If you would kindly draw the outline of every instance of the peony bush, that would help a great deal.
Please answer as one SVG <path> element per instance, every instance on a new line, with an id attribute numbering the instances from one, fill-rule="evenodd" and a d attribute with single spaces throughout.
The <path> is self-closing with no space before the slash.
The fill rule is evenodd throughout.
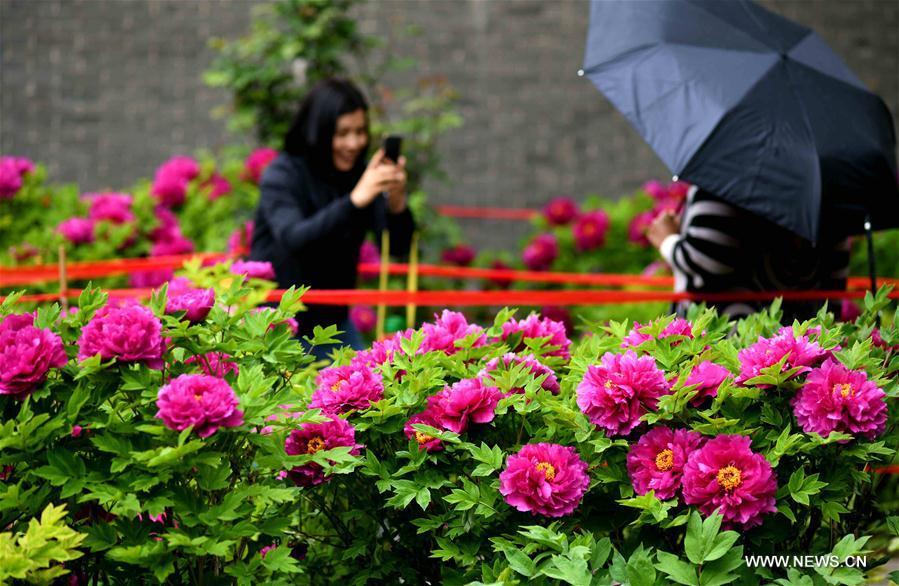
<path id="1" fill-rule="evenodd" d="M 811 321 L 782 326 L 777 303 L 767 312 L 733 323 L 699 307 L 688 317 L 588 324 L 592 335 L 573 341 L 562 321 L 504 310 L 485 326 L 447 308 L 419 329 L 399 331 L 363 351 L 337 350 L 332 364 L 314 363 L 292 334 L 289 321 L 301 305 L 301 292 L 289 292 L 276 307 L 257 308 L 271 285 L 234 278 L 226 266 L 191 266 L 183 279 L 164 286 L 146 303 L 110 300 L 95 289 L 84 293 L 74 313 L 47 306 L 24 313 L 12 298 L 0 305 L 0 362 L 3 366 L 0 520 L 10 535 L 24 535 L 29 518 L 55 510 L 69 546 L 34 567 L 75 581 L 129 582 L 136 574 L 165 583 L 347 583 L 790 584 L 857 584 L 876 576 L 899 544 L 896 478 L 877 470 L 897 461 L 899 331 L 883 317 L 886 290 L 865 300 L 865 311 L 850 323 L 823 311 Z M 744 555 L 863 556 L 868 567 L 749 567 Z M 311 344 L 327 343 L 336 329 L 318 330 Z M 0 560 L 0 575 L 12 575 Z"/>

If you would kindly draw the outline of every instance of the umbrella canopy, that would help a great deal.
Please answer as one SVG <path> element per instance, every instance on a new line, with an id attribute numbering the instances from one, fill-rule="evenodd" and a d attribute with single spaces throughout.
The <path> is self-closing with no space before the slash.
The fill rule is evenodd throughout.
<path id="1" fill-rule="evenodd" d="M 747 0 L 596 0 L 592 1 L 583 72 L 627 118 L 675 175 L 812 241 L 862 232 L 866 215 L 871 215 L 874 230 L 899 226 L 899 191 L 896 178 L 895 133 L 891 116 L 884 102 L 867 88 L 813 31 L 779 16 Z"/>

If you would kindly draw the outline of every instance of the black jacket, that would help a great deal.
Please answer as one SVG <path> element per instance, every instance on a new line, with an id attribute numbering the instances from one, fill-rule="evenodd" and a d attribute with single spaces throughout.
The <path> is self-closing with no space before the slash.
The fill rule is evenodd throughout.
<path id="1" fill-rule="evenodd" d="M 367 208 L 359 209 L 350 201 L 349 190 L 344 191 L 311 173 L 303 158 L 282 153 L 266 168 L 260 183 L 260 199 L 256 213 L 250 256 L 252 260 L 272 262 L 279 287 L 306 285 L 316 289 L 351 289 L 356 287 L 359 250 L 367 231 L 376 231 L 376 242 L 380 246 L 381 232 L 385 227 L 390 231 L 390 252 L 401 256 L 408 253 L 414 223 L 408 208 L 400 214 L 389 214 L 383 197 L 377 197 Z M 315 325 L 339 324 L 346 319 L 349 310 L 344 306 L 307 305 L 308 310 L 297 315 L 301 335 L 309 335 Z"/>

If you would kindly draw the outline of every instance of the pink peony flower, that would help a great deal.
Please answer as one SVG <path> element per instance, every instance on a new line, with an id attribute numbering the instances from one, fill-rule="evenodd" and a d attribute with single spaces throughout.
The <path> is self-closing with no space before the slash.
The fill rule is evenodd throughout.
<path id="1" fill-rule="evenodd" d="M 578 216 L 579 210 L 577 204 L 573 199 L 566 197 L 556 197 L 549 201 L 544 207 L 542 211 L 544 217 L 551 225 L 558 226 L 563 226 L 568 224 Z"/>
<path id="2" fill-rule="evenodd" d="M 349 318 L 353 324 L 360 333 L 365 334 L 372 332 L 375 327 L 377 319 L 376 313 L 373 307 L 368 305 L 360 305 L 351 307 L 349 314 Z"/>
<path id="3" fill-rule="evenodd" d="M 783 367 L 782 372 L 791 368 L 800 367 L 793 377 L 808 372 L 829 355 L 829 351 L 821 348 L 817 342 L 810 342 L 807 336 L 796 337 L 792 327 L 783 327 L 775 337 L 767 339 L 760 336 L 756 343 L 740 351 L 737 355 L 741 365 L 741 371 L 735 382 L 741 384 L 761 374 L 761 370 L 774 365 L 786 356 L 788 357 Z M 758 385 L 763 388 L 771 385 Z"/>
<path id="4" fill-rule="evenodd" d="M 166 305 L 166 314 L 172 314 L 182 311 L 186 312 L 183 318 L 192 323 L 198 323 L 204 321 L 215 303 L 215 295 L 213 287 L 205 289 L 190 289 L 179 291 L 172 295 L 170 295 Z"/>
<path id="5" fill-rule="evenodd" d="M 254 225 L 254 221 L 248 221 L 242 226 L 236 229 L 229 237 L 227 247 L 228 253 L 235 255 L 244 255 L 248 253 L 252 243 L 252 238 Z"/>
<path id="6" fill-rule="evenodd" d="M 899 349 L 899 344 L 890 346 L 883 338 L 881 332 L 879 328 L 874 328 L 870 336 L 872 341 L 873 346 L 881 348 L 885 350 L 895 350 Z"/>
<path id="7" fill-rule="evenodd" d="M 89 243 L 94 241 L 94 221 L 90 219 L 74 217 L 63 221 L 57 226 L 56 231 L 73 244 L 80 244 Z"/>
<path id="8" fill-rule="evenodd" d="M 200 185 L 201 190 L 208 190 L 207 196 L 210 201 L 214 201 L 219 198 L 229 194 L 233 188 L 230 183 L 225 177 L 218 173 L 214 173 L 209 178 Z"/>
<path id="9" fill-rule="evenodd" d="M 691 404 L 695 407 L 700 406 L 706 398 L 713 398 L 717 396 L 718 389 L 727 377 L 731 376 L 730 371 L 724 367 L 711 361 L 704 361 L 693 368 L 685 383 L 686 386 L 697 385 L 697 393 L 691 401 Z"/>
<path id="10" fill-rule="evenodd" d="M 132 210 L 133 199 L 131 195 L 123 193 L 107 192 L 102 193 L 88 193 L 83 195 L 82 199 L 89 201 L 90 205 L 88 215 L 91 220 L 98 221 L 107 221 L 115 225 L 119 225 L 133 222 L 136 218 Z"/>
<path id="11" fill-rule="evenodd" d="M 0 321 L 0 395 L 10 395 L 18 399 L 24 399 L 46 380 L 50 368 L 62 368 L 68 361 L 61 338 L 50 330 L 34 327 L 34 314 L 8 315 Z"/>
<path id="12" fill-rule="evenodd" d="M 626 435 L 639 425 L 641 416 L 648 411 L 653 411 L 657 408 L 658 398 L 670 392 L 669 384 L 651 356 L 638 357 L 633 351 L 629 350 L 623 354 L 615 354 L 608 352 L 602 357 L 600 365 L 592 365 L 588 367 L 583 379 L 577 388 L 577 404 L 588 417 L 591 422 L 604 429 L 609 436 Z"/>
<path id="13" fill-rule="evenodd" d="M 688 320 L 677 318 L 660 332 L 658 339 L 662 339 L 673 336 L 683 336 L 693 340 L 692 325 Z M 635 347 L 648 340 L 652 339 L 651 334 L 641 333 L 641 329 L 649 326 L 651 324 L 642 325 L 638 322 L 635 322 L 633 327 L 629 334 L 622 340 L 621 348 Z M 680 339 L 671 344 L 674 346 L 680 343 Z"/>
<path id="14" fill-rule="evenodd" d="M 840 308 L 840 321 L 847 322 L 853 322 L 861 315 L 861 311 L 857 304 L 850 300 L 842 300 Z"/>
<path id="15" fill-rule="evenodd" d="M 158 201 L 160 205 L 171 207 L 181 206 L 184 203 L 189 185 L 189 181 L 180 178 L 172 175 L 163 175 L 155 178 L 151 188 L 151 193 Z"/>
<path id="16" fill-rule="evenodd" d="M 360 246 L 359 257 L 359 264 L 380 264 L 380 252 L 376 245 L 368 240 L 364 240 Z M 376 271 L 365 270 L 360 272 L 360 276 L 364 279 L 368 279 L 377 277 L 379 273 Z"/>
<path id="17" fill-rule="evenodd" d="M 506 277 L 495 277 L 489 279 L 489 283 L 498 288 L 503 289 L 507 289 L 511 286 L 513 279 Z M 510 270 L 514 268 L 501 260 L 496 260 L 491 263 L 491 269 L 496 270 Z"/>
<path id="18" fill-rule="evenodd" d="M 2 156 L 0 159 L 0 165 L 7 164 L 14 168 L 19 175 L 22 176 L 29 174 L 34 170 L 35 165 L 31 160 L 25 157 L 7 156 Z"/>
<path id="19" fill-rule="evenodd" d="M 413 425 L 418 424 L 424 424 L 438 429 L 442 428 L 442 424 L 432 411 L 427 410 L 411 417 L 406 423 L 404 427 L 404 432 L 406 437 L 417 442 L 420 450 L 423 449 L 430 452 L 443 450 L 443 444 L 441 440 L 414 429 Z"/>
<path id="20" fill-rule="evenodd" d="M 426 352 L 438 350 L 450 355 L 454 354 L 460 349 L 455 346 L 455 342 L 474 334 L 481 334 L 475 342 L 474 347 L 486 345 L 486 337 L 483 333 L 483 328 L 475 324 L 469 324 L 463 314 L 444 309 L 438 317 L 435 313 L 435 323 L 424 323 L 421 328 L 424 334 L 424 339 L 419 351 Z"/>
<path id="21" fill-rule="evenodd" d="M 610 223 L 608 215 L 604 210 L 597 210 L 584 213 L 577 218 L 572 228 L 577 251 L 585 251 L 594 250 L 603 246 Z"/>
<path id="22" fill-rule="evenodd" d="M 541 307 L 539 312 L 543 317 L 553 321 L 562 323 L 566 332 L 573 332 L 575 329 L 575 324 L 571 313 L 566 307 L 560 306 L 551 305 Z"/>
<path id="23" fill-rule="evenodd" d="M 506 340 L 515 333 L 522 332 L 522 342 L 512 351 L 519 352 L 527 348 L 524 342 L 527 339 L 550 338 L 543 344 L 543 348 L 552 346 L 557 348 L 544 354 L 546 356 L 557 356 L 567 360 L 571 358 L 569 348 L 572 342 L 568 339 L 564 323 L 547 318 L 541 318 L 535 314 L 531 314 L 524 320 L 511 319 L 502 326 L 502 340 Z"/>
<path id="24" fill-rule="evenodd" d="M 133 302 L 117 307 L 107 305 L 99 310 L 84 327 L 78 342 L 79 347 L 78 360 L 82 361 L 97 354 L 105 361 L 115 358 L 119 363 L 140 362 L 154 369 L 161 369 L 163 365 L 162 357 L 165 347 L 161 332 L 161 322 L 148 308 Z"/>
<path id="25" fill-rule="evenodd" d="M 143 288 L 153 289 L 158 287 L 172 279 L 174 275 L 174 269 L 162 269 L 154 271 L 142 271 L 129 274 L 129 287 L 138 289 Z"/>
<path id="26" fill-rule="evenodd" d="M 496 387 L 487 385 L 478 378 L 461 380 L 453 385 L 446 387 L 428 400 L 428 411 L 440 422 L 442 427 L 456 433 L 461 433 L 466 430 L 470 421 L 477 423 L 489 423 L 494 419 L 496 406 L 503 395 Z"/>
<path id="27" fill-rule="evenodd" d="M 18 169 L 17 165 L 11 160 L 5 158 L 0 161 L 0 200 L 5 199 L 12 199 L 19 191 L 23 184 L 22 176 Z"/>
<path id="28" fill-rule="evenodd" d="M 522 260 L 527 268 L 534 271 L 548 270 L 559 255 L 559 248 L 557 238 L 552 234 L 547 233 L 536 236 L 525 248 L 522 254 Z"/>
<path id="29" fill-rule="evenodd" d="M 684 181 L 675 181 L 669 183 L 667 187 L 668 198 L 677 201 L 685 200 L 688 194 L 691 185 Z"/>
<path id="30" fill-rule="evenodd" d="M 239 275 L 245 275 L 245 277 L 269 280 L 275 280 L 276 278 L 274 269 L 271 263 L 266 261 L 235 261 L 230 268 L 231 273 Z"/>
<path id="31" fill-rule="evenodd" d="M 704 438 L 698 433 L 682 429 L 674 430 L 664 426 L 659 426 L 653 428 L 643 435 L 630 449 L 627 456 L 627 469 L 636 494 L 643 495 L 653 490 L 657 498 L 664 500 L 675 498 L 680 491 L 683 468 L 693 451 L 700 447 Z"/>
<path id="32" fill-rule="evenodd" d="M 149 233 L 149 239 L 155 243 L 161 241 L 171 240 L 177 236 L 182 236 L 177 217 L 169 208 L 158 204 L 154 209 L 154 214 L 159 224 Z"/>
<path id="33" fill-rule="evenodd" d="M 508 369 L 513 365 L 525 365 L 534 377 L 534 378 L 545 375 L 547 376 L 541 384 L 542 389 L 553 394 L 558 394 L 560 390 L 560 386 L 557 378 L 553 370 L 542 364 L 532 355 L 521 356 L 511 352 L 503 355 L 502 360 L 506 369 Z M 479 378 L 489 375 L 499 370 L 499 358 L 494 358 L 488 362 L 478 375 Z M 512 388 L 509 393 L 524 393 L 524 388 Z"/>
<path id="34" fill-rule="evenodd" d="M 476 256 L 476 252 L 474 248 L 470 246 L 460 244 L 442 251 L 441 256 L 441 262 L 452 265 L 463 267 L 470 266 Z"/>
<path id="35" fill-rule="evenodd" d="M 359 351 L 353 358 L 351 363 L 365 365 L 374 368 L 392 360 L 395 353 L 402 353 L 401 340 L 410 338 L 414 330 L 409 329 L 397 333 L 374 342 L 369 350 Z"/>
<path id="36" fill-rule="evenodd" d="M 202 439 L 214 434 L 220 427 L 236 427 L 243 424 L 243 412 L 237 409 L 238 399 L 231 387 L 223 379 L 213 376 L 194 374 L 184 374 L 177 377 L 159 390 L 157 401 L 158 410 L 156 417 L 162 420 L 167 427 L 179 432 L 191 426 Z"/>
<path id="37" fill-rule="evenodd" d="M 309 405 L 309 409 L 316 408 L 321 409 L 323 413 L 337 415 L 357 410 L 367 410 L 372 403 L 383 399 L 383 384 L 381 378 L 368 367 L 360 365 L 326 367 L 318 375 L 316 381 L 317 389 L 313 394 Z"/>
<path id="38" fill-rule="evenodd" d="M 266 167 L 278 156 L 278 151 L 271 148 L 260 148 L 253 151 L 247 158 L 244 164 L 244 168 L 241 174 L 241 179 L 258 184 Z"/>
<path id="39" fill-rule="evenodd" d="M 795 415 L 800 426 L 806 433 L 816 433 L 824 437 L 834 431 L 863 436 L 872 441 L 886 430 L 887 410 L 886 393 L 868 380 L 866 372 L 848 369 L 838 361 L 828 358 L 820 367 L 810 372 L 804 385 L 791 401 Z"/>
<path id="40" fill-rule="evenodd" d="M 8 251 L 9 255 L 13 258 L 16 263 L 20 263 L 36 257 L 40 255 L 40 250 L 32 244 L 26 242 L 16 246 L 16 245 L 9 247 Z"/>
<path id="41" fill-rule="evenodd" d="M 655 200 L 663 200 L 669 198 L 668 190 L 663 183 L 657 180 L 653 180 L 643 183 L 642 190 Z"/>
<path id="42" fill-rule="evenodd" d="M 150 255 L 153 257 L 175 255 L 188 254 L 194 252 L 194 244 L 177 230 L 167 234 L 165 239 L 161 239 L 152 245 Z"/>
<path id="43" fill-rule="evenodd" d="M 74 424 L 70 433 L 71 437 L 76 438 L 80 437 L 83 432 L 83 427 L 80 425 L 75 425 Z"/>
<path id="44" fill-rule="evenodd" d="M 652 211 L 645 211 L 635 215 L 628 226 L 628 241 L 644 247 L 649 247 L 650 243 L 647 237 L 649 227 L 657 215 Z"/>
<path id="45" fill-rule="evenodd" d="M 570 514 L 577 508 L 589 486 L 590 480 L 587 471 L 587 463 L 581 459 L 574 448 L 550 443 L 525 444 L 517 454 L 511 455 L 507 458 L 506 467 L 500 475 L 500 491 L 509 505 L 520 511 L 551 517 L 560 517 Z"/>
<path id="46" fill-rule="evenodd" d="M 199 163 L 191 157 L 179 155 L 171 158 L 162 164 L 156 171 L 156 176 L 166 176 L 175 177 L 189 182 L 197 177 L 201 171 Z"/>
<path id="47" fill-rule="evenodd" d="M 352 447 L 350 454 L 357 455 L 362 446 L 355 441 L 355 430 L 346 420 L 337 417 L 322 423 L 306 423 L 290 433 L 285 443 L 285 452 L 290 455 L 314 454 L 319 451 L 333 449 L 339 447 Z M 311 486 L 320 484 L 328 479 L 320 465 L 314 462 L 310 462 L 301 466 L 294 467 L 288 474 L 297 486 Z"/>
<path id="48" fill-rule="evenodd" d="M 725 526 L 737 526 L 744 529 L 760 525 L 763 514 L 776 512 L 775 499 L 777 488 L 776 476 L 769 463 L 763 455 L 752 452 L 750 448 L 751 442 L 750 437 L 735 435 L 721 435 L 710 440 L 703 446 L 692 453 L 683 469 L 683 495 L 686 503 L 697 507 L 706 517 L 717 511 L 723 516 Z"/>
<path id="49" fill-rule="evenodd" d="M 202 372 L 207 375 L 221 378 L 225 378 L 227 374 L 232 373 L 235 377 L 239 375 L 239 367 L 231 358 L 229 354 L 217 352 L 211 352 L 200 355 L 195 355 L 188 358 L 183 362 L 186 364 L 197 364 Z"/>
<path id="50" fill-rule="evenodd" d="M 259 552 L 261 558 L 264 559 L 269 552 L 275 549 L 277 549 L 278 545 L 278 544 L 273 543 L 260 549 Z"/>

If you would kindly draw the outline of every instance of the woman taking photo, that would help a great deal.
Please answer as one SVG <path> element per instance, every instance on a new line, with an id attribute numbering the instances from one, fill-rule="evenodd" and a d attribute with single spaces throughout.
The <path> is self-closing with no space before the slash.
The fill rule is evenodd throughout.
<path id="1" fill-rule="evenodd" d="M 317 289 L 351 289 L 356 287 L 359 250 L 368 230 L 374 230 L 378 244 L 382 229 L 390 230 L 391 253 L 407 254 L 413 228 L 413 219 L 407 206 L 405 160 L 389 161 L 379 149 L 368 161 L 366 157 L 370 143 L 367 102 L 356 86 L 343 79 L 327 79 L 317 84 L 304 99 L 285 139 L 283 151 L 266 169 L 260 183 L 260 199 L 255 217 L 250 259 L 272 262 L 279 288 L 304 285 Z M 311 336 L 314 326 L 337 325 L 344 333 L 339 336 L 343 343 L 358 349 L 364 346 L 361 337 L 349 321 L 347 306 L 309 305 L 307 311 L 297 315 L 300 336 Z M 315 347 L 316 358 L 325 358 L 332 347 Z"/>

